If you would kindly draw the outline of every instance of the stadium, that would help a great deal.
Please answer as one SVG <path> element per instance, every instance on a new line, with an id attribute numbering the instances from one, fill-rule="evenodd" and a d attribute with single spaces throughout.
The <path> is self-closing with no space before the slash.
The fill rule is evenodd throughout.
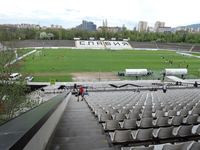
<path id="1" fill-rule="evenodd" d="M 5 42 L 0 44 L 2 51 L 7 51 L 13 47 L 16 51 L 16 56 L 11 65 L 17 66 L 15 72 L 21 73 L 24 79 L 27 76 L 33 76 L 33 80 L 25 83 L 32 89 L 31 98 L 38 98 L 42 102 L 37 106 L 27 111 L 0 126 L 0 149 L 29 149 L 76 150 L 77 149 L 88 150 L 196 150 L 200 149 L 200 96 L 199 92 L 200 76 L 200 45 L 176 43 L 142 42 L 136 42 L 125 39 L 121 41 L 103 40 L 96 40 L 94 39 L 84 40 L 75 37 L 74 40 L 24 40 L 12 42 Z M 77 102 L 77 94 L 74 90 L 75 83 L 78 86 L 82 86 L 86 89 L 84 100 Z"/>

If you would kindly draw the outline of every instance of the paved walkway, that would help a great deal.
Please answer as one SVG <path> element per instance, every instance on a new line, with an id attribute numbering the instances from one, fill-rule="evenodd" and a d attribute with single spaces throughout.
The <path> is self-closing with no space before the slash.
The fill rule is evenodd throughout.
<path id="1" fill-rule="evenodd" d="M 114 148 L 110 148 L 105 134 L 103 134 L 102 128 L 97 121 L 94 116 L 89 109 L 85 101 L 83 101 L 77 102 L 75 98 L 72 96 L 57 127 L 57 128 L 49 149 L 54 150 L 111 150 Z"/>

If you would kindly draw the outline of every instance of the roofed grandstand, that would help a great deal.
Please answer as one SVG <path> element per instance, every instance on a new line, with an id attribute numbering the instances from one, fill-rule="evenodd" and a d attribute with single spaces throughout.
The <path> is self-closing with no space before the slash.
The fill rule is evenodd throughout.
<path id="1" fill-rule="evenodd" d="M 39 47 L 41 48 L 46 47 L 75 47 L 75 45 L 74 41 L 68 40 L 19 40 L 21 41 L 7 42 L 3 42 L 4 45 L 8 47 L 15 48 L 24 48 Z"/>

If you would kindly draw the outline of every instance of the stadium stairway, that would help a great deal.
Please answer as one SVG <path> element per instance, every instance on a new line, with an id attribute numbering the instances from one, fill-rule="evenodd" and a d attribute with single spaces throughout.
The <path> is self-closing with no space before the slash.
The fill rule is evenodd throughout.
<path id="1" fill-rule="evenodd" d="M 72 96 L 58 124 L 52 139 L 47 148 L 47 149 L 54 150 L 107 150 L 112 150 L 115 148 L 110 147 L 106 136 L 103 132 L 102 127 L 99 125 L 94 116 L 89 109 L 85 101 L 81 101 L 77 102 L 76 98 Z"/>

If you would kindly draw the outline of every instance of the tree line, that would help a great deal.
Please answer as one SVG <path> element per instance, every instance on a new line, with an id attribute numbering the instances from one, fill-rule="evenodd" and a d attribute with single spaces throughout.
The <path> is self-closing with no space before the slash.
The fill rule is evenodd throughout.
<path id="1" fill-rule="evenodd" d="M 131 41 L 146 42 L 161 42 L 180 43 L 200 43 L 200 33 L 191 33 L 184 31 L 178 31 L 174 33 L 164 33 L 144 32 L 140 32 L 124 29 L 122 31 L 118 32 L 110 32 L 105 29 L 101 31 L 91 32 L 82 30 L 74 29 L 53 29 L 49 28 L 45 29 L 23 29 L 14 27 L 10 27 L 1 25 L 0 28 L 0 41 L 22 40 L 36 39 L 37 40 L 43 39 L 50 40 L 72 40 L 75 38 L 73 37 L 78 37 L 84 40 L 88 39 L 91 37 L 95 37 L 93 38 L 98 39 L 102 37 L 108 40 L 114 37 L 118 40 L 127 39 L 128 37 Z"/>

